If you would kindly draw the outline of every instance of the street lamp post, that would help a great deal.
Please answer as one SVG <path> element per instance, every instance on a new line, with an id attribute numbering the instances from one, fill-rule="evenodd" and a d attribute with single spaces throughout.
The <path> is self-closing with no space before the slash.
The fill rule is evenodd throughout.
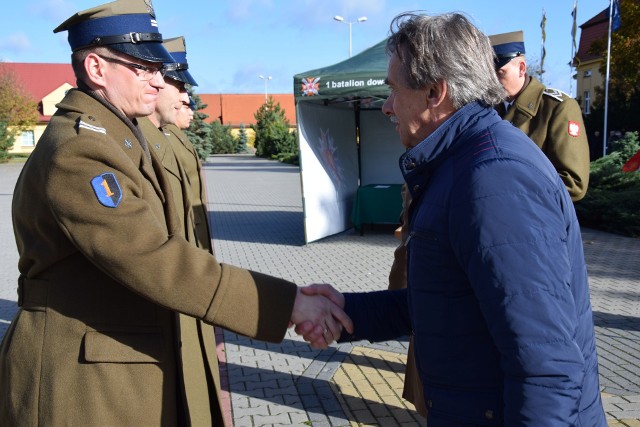
<path id="1" fill-rule="evenodd" d="M 349 57 L 353 56 L 352 55 L 352 24 L 365 22 L 368 18 L 365 16 L 360 17 L 355 21 L 351 22 L 349 21 L 345 21 L 343 17 L 338 15 L 336 15 L 333 19 L 339 22 L 344 23 L 349 25 Z"/>
<path id="2" fill-rule="evenodd" d="M 265 104 L 269 103 L 268 102 L 268 81 L 272 79 L 272 76 L 264 77 L 266 76 L 260 75 L 259 74 L 259 78 L 263 80 L 264 80 L 265 88 Z"/>

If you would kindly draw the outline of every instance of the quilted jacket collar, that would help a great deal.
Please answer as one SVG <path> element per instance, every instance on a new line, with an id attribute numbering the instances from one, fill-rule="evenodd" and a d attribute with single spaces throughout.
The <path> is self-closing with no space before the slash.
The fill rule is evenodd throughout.
<path id="1" fill-rule="evenodd" d="M 457 144 L 464 143 L 468 137 L 479 131 L 478 125 L 481 121 L 483 130 L 493 123 L 501 120 L 493 108 L 484 106 L 478 102 L 473 102 L 463 107 L 457 111 L 430 135 L 417 145 L 402 155 L 399 160 L 401 171 L 410 189 L 417 183 L 422 184 L 419 177 L 424 175 L 426 171 L 434 168 L 453 153 Z"/>

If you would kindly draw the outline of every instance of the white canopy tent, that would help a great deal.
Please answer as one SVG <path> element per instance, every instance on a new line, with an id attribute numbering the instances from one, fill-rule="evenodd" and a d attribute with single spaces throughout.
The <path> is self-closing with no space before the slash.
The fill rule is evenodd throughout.
<path id="1" fill-rule="evenodd" d="M 385 51 L 385 40 L 347 60 L 331 66 L 294 75 L 294 89 L 299 142 L 303 204 L 305 219 L 305 242 L 311 242 L 342 231 L 352 227 L 351 212 L 358 188 L 369 184 L 401 184 L 403 180 L 397 160 L 404 151 L 394 126 L 381 112 L 382 104 L 389 94 L 385 80 L 387 71 L 388 57 Z"/>

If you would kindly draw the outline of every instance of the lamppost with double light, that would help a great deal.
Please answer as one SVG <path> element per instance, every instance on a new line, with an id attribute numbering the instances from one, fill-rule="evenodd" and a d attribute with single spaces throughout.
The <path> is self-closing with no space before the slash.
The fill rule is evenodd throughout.
<path id="1" fill-rule="evenodd" d="M 355 21 L 351 22 L 349 21 L 345 21 L 345 20 L 342 16 L 336 15 L 333 19 L 339 22 L 344 23 L 349 25 L 349 57 L 353 56 L 352 55 L 352 24 L 365 22 L 368 18 L 365 16 L 360 17 Z"/>
<path id="2" fill-rule="evenodd" d="M 259 75 L 259 78 L 263 80 L 264 80 L 265 88 L 265 104 L 269 103 L 268 102 L 268 81 L 272 79 L 272 76 L 268 76 L 266 77 L 262 75 Z"/>

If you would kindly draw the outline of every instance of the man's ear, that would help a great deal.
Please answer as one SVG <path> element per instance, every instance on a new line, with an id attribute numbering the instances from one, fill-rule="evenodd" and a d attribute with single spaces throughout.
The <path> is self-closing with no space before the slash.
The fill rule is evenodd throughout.
<path id="1" fill-rule="evenodd" d="M 99 86 L 104 87 L 105 85 L 105 70 L 107 65 L 106 61 L 102 60 L 96 53 L 89 53 L 85 59 L 83 64 L 87 76 L 89 80 Z"/>
<path id="2" fill-rule="evenodd" d="M 527 67 L 526 62 L 523 60 L 522 59 L 519 63 L 519 77 L 523 77 L 526 75 Z"/>
<path id="3" fill-rule="evenodd" d="M 447 83 L 444 81 L 439 81 L 432 84 L 427 88 L 426 93 L 426 100 L 428 107 L 436 107 L 442 104 L 445 99 L 447 95 L 448 89 Z"/>

